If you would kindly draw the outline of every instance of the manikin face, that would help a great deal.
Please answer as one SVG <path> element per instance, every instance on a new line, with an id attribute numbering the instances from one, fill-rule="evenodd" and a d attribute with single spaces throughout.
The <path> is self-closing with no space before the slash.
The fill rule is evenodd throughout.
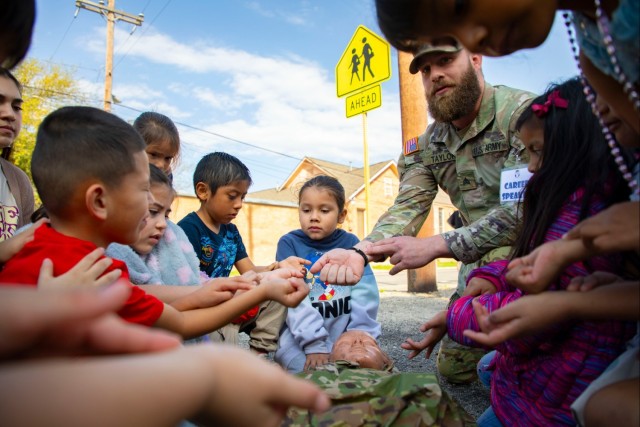
<path id="1" fill-rule="evenodd" d="M 520 137 L 529 155 L 529 159 L 528 168 L 529 172 L 534 173 L 540 169 L 543 160 L 542 155 L 544 144 L 544 122 L 540 119 L 534 116 L 523 124 L 520 130 Z"/>
<path id="2" fill-rule="evenodd" d="M 21 129 L 22 121 L 22 98 L 19 90 L 14 81 L 5 77 L 0 77 L 0 149 L 11 146 Z"/>
<path id="3" fill-rule="evenodd" d="M 431 38 L 446 35 L 451 35 L 457 38 L 469 51 L 490 56 L 504 56 L 521 49 L 537 47 L 545 40 L 551 29 L 558 3 L 553 0 L 423 0 L 418 10 L 416 21 L 416 31 L 423 36 L 420 41 L 427 41 Z"/>
<path id="4" fill-rule="evenodd" d="M 171 211 L 171 207 L 174 197 L 173 189 L 164 184 L 154 182 L 151 186 L 151 198 L 149 206 L 149 217 L 147 218 L 145 226 L 140 233 L 139 240 L 131 246 L 139 255 L 147 255 L 157 245 L 165 233 L 167 226 L 167 220 Z"/>
<path id="5" fill-rule="evenodd" d="M 302 231 L 312 240 L 321 240 L 331 235 L 336 229 L 339 223 L 344 221 L 346 214 L 344 209 L 341 213 L 335 198 L 331 192 L 324 188 L 312 186 L 307 188 L 300 194 L 299 203 L 299 218 Z"/>
<path id="6" fill-rule="evenodd" d="M 382 351 L 373 337 L 366 332 L 358 330 L 351 330 L 343 333 L 334 344 L 331 355 L 331 361 L 344 360 L 358 363 L 360 367 L 374 369 L 383 370 L 391 365 L 391 361 L 387 355 Z"/>

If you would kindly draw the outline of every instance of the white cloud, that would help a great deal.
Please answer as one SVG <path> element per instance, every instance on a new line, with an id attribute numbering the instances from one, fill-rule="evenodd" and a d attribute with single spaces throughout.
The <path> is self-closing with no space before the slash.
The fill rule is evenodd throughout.
<path id="1" fill-rule="evenodd" d="M 123 104 L 140 109 L 154 109 L 167 115 L 178 121 L 190 117 L 192 121 L 186 123 L 208 131 L 298 158 L 309 156 L 347 164 L 351 162 L 356 168 L 363 164 L 363 142 L 362 119 L 359 115 L 347 120 L 345 116 L 345 100 L 336 98 L 332 71 L 322 67 L 312 59 L 295 55 L 272 57 L 206 42 L 178 41 L 151 28 L 140 42 L 131 46 L 127 55 L 151 69 L 175 70 L 177 80 L 163 87 L 150 87 L 148 82 L 139 83 L 131 73 L 126 76 L 127 81 L 118 85 L 114 91 Z M 369 113 L 367 130 L 370 162 L 396 159 L 401 147 L 399 104 L 393 88 L 383 86 L 383 106 Z M 242 155 L 243 162 L 255 161 L 257 166 L 267 158 L 273 164 L 278 156 L 205 133 L 178 126 L 185 143 L 184 157 L 197 157 L 214 150 L 223 150 Z M 283 179 L 292 171 L 288 165 L 286 170 L 272 171 Z M 87 48 L 93 51 L 103 51 L 100 43 L 88 43 Z M 117 40 L 124 40 L 127 33 L 117 30 Z M 256 176 L 256 188 L 265 188 Z M 211 85 L 203 84 L 203 75 Z M 186 158 L 184 164 L 195 163 Z"/>

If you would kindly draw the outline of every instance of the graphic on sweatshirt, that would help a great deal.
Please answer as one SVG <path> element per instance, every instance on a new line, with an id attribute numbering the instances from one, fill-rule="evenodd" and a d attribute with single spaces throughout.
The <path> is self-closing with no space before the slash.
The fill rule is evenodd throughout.
<path id="1" fill-rule="evenodd" d="M 332 286 L 325 283 L 320 279 L 320 273 L 312 274 L 307 270 L 307 274 L 305 280 L 311 291 L 316 285 L 322 286 L 324 292 L 318 299 L 322 301 L 327 301 L 332 299 L 335 294 L 335 290 Z M 312 266 L 323 254 L 322 252 L 317 252 L 317 251 L 310 254 L 305 258 L 312 262 L 311 263 Z"/>

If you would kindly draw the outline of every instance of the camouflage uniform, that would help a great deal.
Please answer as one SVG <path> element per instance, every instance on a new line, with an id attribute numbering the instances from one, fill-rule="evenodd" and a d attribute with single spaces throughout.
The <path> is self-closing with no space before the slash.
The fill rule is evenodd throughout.
<path id="1" fill-rule="evenodd" d="M 428 215 L 439 186 L 448 194 L 453 204 L 460 212 L 464 227 L 441 234 L 454 257 L 463 263 L 460 270 L 457 290 L 451 300 L 457 299 L 464 289 L 467 275 L 472 269 L 498 259 L 506 259 L 516 235 L 519 221 L 515 204 L 503 205 L 499 204 L 501 170 L 529 161 L 523 145 L 515 131 L 515 122 L 534 94 L 503 86 L 492 86 L 486 83 L 479 114 L 468 128 L 458 131 L 449 123 L 433 122 L 420 137 L 415 151 L 400 156 L 398 167 L 401 181 L 398 195 L 393 206 L 381 216 L 373 230 L 366 240 L 377 241 L 388 237 L 417 234 Z M 445 336 L 438 357 L 438 371 L 451 382 L 460 383 L 472 382 L 476 377 L 476 364 L 482 354 L 466 347 L 447 350 L 454 343 Z"/>
<path id="2" fill-rule="evenodd" d="M 452 427 L 475 426 L 473 419 L 440 388 L 435 375 L 423 373 L 394 373 L 378 370 L 357 368 L 358 365 L 343 361 L 339 361 L 334 364 L 329 364 L 308 373 L 299 374 L 300 377 L 310 380 L 324 389 L 331 398 L 333 403 L 331 409 L 321 414 L 312 414 L 305 410 L 294 408 L 290 409 L 282 426 L 300 427 L 305 426 L 339 427 L 362 426 L 413 426 L 420 427 L 435 426 Z"/>

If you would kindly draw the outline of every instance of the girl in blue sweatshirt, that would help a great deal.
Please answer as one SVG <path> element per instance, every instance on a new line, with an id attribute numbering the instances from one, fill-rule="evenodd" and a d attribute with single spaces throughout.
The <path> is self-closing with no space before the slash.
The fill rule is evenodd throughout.
<path id="1" fill-rule="evenodd" d="M 307 283 L 310 287 L 310 293 L 297 308 L 288 308 L 286 322 L 281 332 L 275 359 L 283 368 L 292 373 L 313 369 L 328 362 L 333 344 L 343 332 L 356 329 L 366 331 L 377 340 L 381 332 L 380 324 L 376 320 L 379 303 L 379 294 L 375 277 L 370 267 L 366 266 L 362 279 L 354 286 L 340 286 L 323 283 L 318 275 L 307 274 Z M 280 238 L 277 248 L 276 260 L 283 260 L 290 256 L 297 256 L 311 261 L 311 265 L 327 251 L 337 248 L 351 248 L 360 241 L 355 235 L 337 228 L 344 220 L 346 216 L 344 187 L 334 178 L 322 175 L 311 178 L 303 185 L 299 193 L 299 216 L 301 229 L 290 232 Z"/>

